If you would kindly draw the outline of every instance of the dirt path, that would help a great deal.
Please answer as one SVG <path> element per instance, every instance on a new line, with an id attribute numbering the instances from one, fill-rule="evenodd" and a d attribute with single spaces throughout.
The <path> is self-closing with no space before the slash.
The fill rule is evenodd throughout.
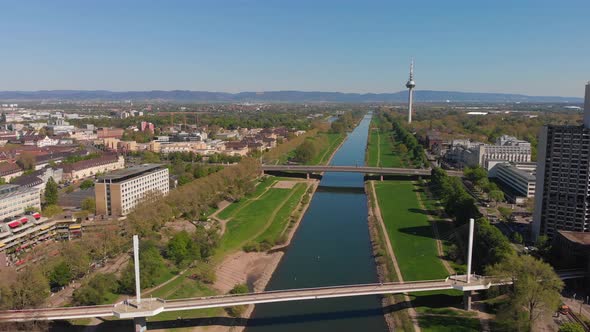
<path id="1" fill-rule="evenodd" d="M 389 255 L 392 259 L 395 271 L 398 277 L 399 282 L 403 284 L 404 280 L 395 255 L 391 243 L 386 227 L 381 214 L 380 208 L 375 189 L 374 181 L 370 181 L 371 189 L 374 194 L 374 199 L 375 207 L 374 211 L 375 217 L 379 224 L 383 232 L 386 243 L 386 249 Z M 404 298 L 407 303 L 410 303 L 408 310 L 409 315 L 414 325 L 414 330 L 417 332 L 421 331 L 417 318 L 417 313 L 411 305 L 411 301 L 407 293 L 404 293 Z"/>

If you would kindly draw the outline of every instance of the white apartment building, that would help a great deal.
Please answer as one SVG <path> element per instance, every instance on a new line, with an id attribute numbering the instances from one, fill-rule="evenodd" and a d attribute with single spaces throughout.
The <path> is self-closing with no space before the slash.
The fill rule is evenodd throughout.
<path id="1" fill-rule="evenodd" d="M 127 215 L 140 202 L 145 198 L 146 194 L 153 193 L 157 193 L 163 195 L 167 195 L 169 191 L 169 173 L 168 169 L 159 164 L 145 164 L 113 172 L 99 178 L 95 186 L 96 206 L 96 214 L 101 215 L 112 216 Z"/>
<path id="2" fill-rule="evenodd" d="M 6 184 L 4 185 L 0 185 L 0 220 L 13 217 L 17 215 L 22 215 L 27 207 L 33 207 L 39 209 L 41 208 L 40 196 L 38 188 L 31 188 L 23 187 L 16 185 Z"/>

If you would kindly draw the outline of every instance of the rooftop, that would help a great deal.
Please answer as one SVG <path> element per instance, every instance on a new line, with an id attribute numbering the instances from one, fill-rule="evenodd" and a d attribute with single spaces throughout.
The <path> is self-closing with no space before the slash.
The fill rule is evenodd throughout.
<path id="1" fill-rule="evenodd" d="M 510 170 L 510 171 L 519 175 L 526 179 L 528 181 L 535 181 L 536 177 L 532 173 L 518 168 L 514 165 L 506 163 L 502 163 L 504 164 L 499 164 L 498 166 L 506 168 Z"/>
<path id="2" fill-rule="evenodd" d="M 136 166 L 120 170 L 114 171 L 106 175 L 99 177 L 98 182 L 117 182 L 129 178 L 140 175 L 144 173 L 152 171 L 162 167 L 162 164 L 144 164 Z"/>
<path id="3" fill-rule="evenodd" d="M 561 235 L 569 241 L 583 245 L 590 245 L 590 232 L 583 232 L 567 231 L 561 230 L 559 231 L 558 231 Z"/>

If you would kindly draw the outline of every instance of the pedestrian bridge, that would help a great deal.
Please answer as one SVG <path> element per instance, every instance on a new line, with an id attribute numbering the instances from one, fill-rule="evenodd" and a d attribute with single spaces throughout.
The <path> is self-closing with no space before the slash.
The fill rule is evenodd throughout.
<path id="1" fill-rule="evenodd" d="M 176 311 L 266 303 L 323 299 L 371 295 L 377 295 L 446 290 L 457 290 L 462 291 L 483 290 L 493 286 L 510 283 L 509 281 L 501 281 L 491 278 L 473 275 L 468 284 L 465 274 L 439 280 L 351 285 L 257 292 L 256 293 L 225 295 L 182 299 L 168 300 L 156 298 L 143 298 L 139 304 L 133 300 L 125 301 L 110 305 L 52 308 L 46 308 L 0 311 L 0 321 L 9 322 L 17 322 L 39 320 L 58 320 L 112 316 L 124 319 L 153 316 L 163 312 Z"/>
<path id="2" fill-rule="evenodd" d="M 86 318 L 107 317 L 112 316 L 123 319 L 128 319 L 155 316 L 160 313 L 165 312 L 255 304 L 279 302 L 311 300 L 372 295 L 379 295 L 446 290 L 454 290 L 465 292 L 488 289 L 494 286 L 507 285 L 512 283 L 511 279 L 473 275 L 467 283 L 467 275 L 459 275 L 437 280 L 363 284 L 269 291 L 242 294 L 236 294 L 169 300 L 157 298 L 143 298 L 139 304 L 134 300 L 125 301 L 110 305 L 83 306 L 73 307 L 45 308 L 0 311 L 0 322 L 19 322 L 41 320 L 60 320 Z M 586 275 L 585 271 L 579 270 L 563 270 L 556 273 L 563 279 L 582 278 Z"/>

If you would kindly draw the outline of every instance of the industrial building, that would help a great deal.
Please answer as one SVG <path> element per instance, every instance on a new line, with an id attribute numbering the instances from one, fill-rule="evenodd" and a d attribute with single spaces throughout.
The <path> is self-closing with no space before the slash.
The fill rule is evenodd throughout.
<path id="1" fill-rule="evenodd" d="M 126 215 L 140 202 L 144 199 L 147 194 L 154 193 L 163 195 L 167 195 L 169 191 L 169 173 L 168 169 L 159 164 L 144 164 L 122 170 L 116 171 L 99 178 L 95 186 L 96 206 L 96 215 L 117 216 Z"/>

